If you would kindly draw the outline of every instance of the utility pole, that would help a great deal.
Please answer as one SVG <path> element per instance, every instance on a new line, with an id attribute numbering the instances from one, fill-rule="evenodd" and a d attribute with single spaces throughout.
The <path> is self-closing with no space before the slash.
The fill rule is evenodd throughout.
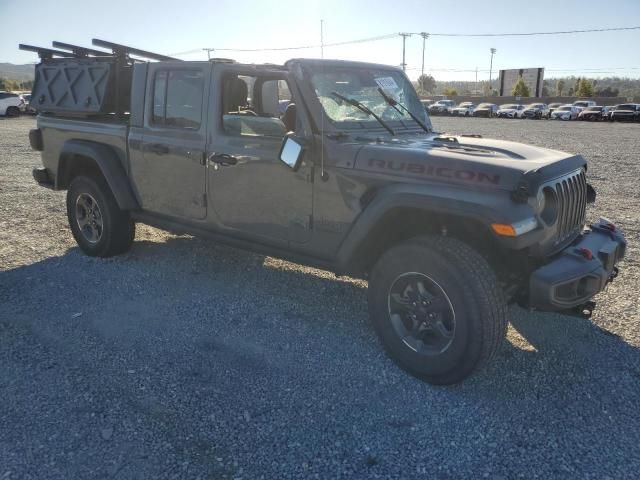
<path id="1" fill-rule="evenodd" d="M 398 33 L 400 34 L 398 35 L 403 37 L 403 44 L 402 63 L 402 67 L 403 71 L 406 71 L 406 65 L 407 65 L 405 60 L 406 56 L 405 57 L 406 50 L 405 46 L 406 42 L 406 38 L 411 36 L 411 34 L 409 33 Z"/>
<path id="2" fill-rule="evenodd" d="M 429 37 L 428 33 L 422 32 L 420 34 L 423 39 L 422 52 L 422 61 L 421 76 L 424 76 L 425 54 L 425 51 L 426 41 Z"/>
<path id="3" fill-rule="evenodd" d="M 321 57 L 323 60 L 324 56 L 323 50 L 324 48 L 324 41 L 323 28 L 323 24 L 324 20 L 322 18 L 320 21 L 320 41 Z"/>
<path id="4" fill-rule="evenodd" d="M 203 50 L 207 52 L 208 58 L 209 61 L 211 58 L 211 52 L 215 50 L 216 49 L 210 48 L 203 48 Z"/>
<path id="5" fill-rule="evenodd" d="M 478 94 L 478 89 L 477 78 L 478 72 L 478 68 L 476 65 L 475 72 L 475 87 L 474 89 L 476 94 Z"/>
<path id="6" fill-rule="evenodd" d="M 496 49 L 494 48 L 490 48 L 491 57 L 490 64 L 490 69 L 489 88 L 489 95 L 491 95 L 492 89 L 492 65 L 493 57 L 496 52 Z"/>

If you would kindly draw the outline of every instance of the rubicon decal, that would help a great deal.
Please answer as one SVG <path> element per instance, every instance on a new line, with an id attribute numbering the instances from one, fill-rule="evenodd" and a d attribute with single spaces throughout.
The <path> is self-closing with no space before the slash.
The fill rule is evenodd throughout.
<path id="1" fill-rule="evenodd" d="M 498 174 L 489 174 L 482 172 L 478 172 L 471 170 L 460 170 L 448 167 L 429 165 L 392 160 L 370 159 L 369 166 L 378 169 L 399 172 L 406 172 L 411 174 L 442 178 L 466 182 L 475 183 L 500 184 L 500 177 Z"/>

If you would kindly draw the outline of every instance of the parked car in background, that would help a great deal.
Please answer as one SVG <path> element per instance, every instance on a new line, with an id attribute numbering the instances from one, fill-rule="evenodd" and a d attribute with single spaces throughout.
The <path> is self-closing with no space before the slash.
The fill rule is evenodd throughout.
<path id="1" fill-rule="evenodd" d="M 523 118 L 537 119 L 548 118 L 549 116 L 549 108 L 546 104 L 542 103 L 534 103 L 527 105 L 522 114 Z"/>
<path id="2" fill-rule="evenodd" d="M 439 100 L 429 107 L 428 112 L 432 115 L 446 115 L 450 114 L 451 109 L 455 107 L 455 102 L 452 100 L 445 99 L 443 100 Z"/>
<path id="3" fill-rule="evenodd" d="M 554 110 L 564 104 L 561 103 L 552 103 L 548 105 L 549 111 L 549 117 L 550 117 Z"/>
<path id="4" fill-rule="evenodd" d="M 22 109 L 24 104 L 24 100 L 17 94 L 9 92 L 4 91 L 0 93 L 0 115 L 2 116 L 15 117 L 20 115 Z"/>
<path id="5" fill-rule="evenodd" d="M 608 112 L 608 107 L 598 106 L 591 106 L 585 108 L 579 112 L 578 116 L 578 120 L 593 121 L 599 121 L 603 119 L 603 112 Z"/>
<path id="6" fill-rule="evenodd" d="M 611 119 L 611 115 L 615 107 L 616 106 L 604 106 L 602 111 L 601 114 L 601 120 L 606 121 L 610 121 Z"/>
<path id="7" fill-rule="evenodd" d="M 429 99 L 423 99 L 421 100 L 420 100 L 424 107 L 427 112 L 428 112 L 429 107 L 435 103 L 435 100 Z"/>
<path id="8" fill-rule="evenodd" d="M 577 107 L 581 112 L 584 109 L 589 107 L 596 106 L 596 102 L 595 101 L 587 100 L 579 100 L 574 102 L 573 101 L 573 106 Z"/>
<path id="9" fill-rule="evenodd" d="M 506 104 L 500 106 L 497 112 L 497 117 L 502 118 L 522 118 L 523 113 L 525 109 L 525 105 L 515 104 Z"/>
<path id="10" fill-rule="evenodd" d="M 629 103 L 627 104 L 621 104 L 616 106 L 612 112 L 610 118 L 611 121 L 640 121 L 640 104 L 635 104 Z"/>
<path id="11" fill-rule="evenodd" d="M 555 109 L 551 114 L 551 119 L 571 121 L 569 120 L 576 120 L 578 116 L 579 110 L 578 108 L 571 104 L 565 104 Z"/>
<path id="12" fill-rule="evenodd" d="M 36 109 L 31 106 L 31 100 L 32 96 L 29 92 L 29 94 L 22 94 L 22 98 L 24 102 L 24 107 L 23 112 L 34 115 L 38 113 L 37 112 Z"/>
<path id="13" fill-rule="evenodd" d="M 471 102 L 462 102 L 456 107 L 450 110 L 451 115 L 458 116 L 471 116 L 476 108 L 475 104 Z"/>
<path id="14" fill-rule="evenodd" d="M 481 117 L 485 117 L 490 118 L 495 116 L 498 110 L 498 105 L 491 103 L 480 103 L 475 109 L 472 116 Z"/>

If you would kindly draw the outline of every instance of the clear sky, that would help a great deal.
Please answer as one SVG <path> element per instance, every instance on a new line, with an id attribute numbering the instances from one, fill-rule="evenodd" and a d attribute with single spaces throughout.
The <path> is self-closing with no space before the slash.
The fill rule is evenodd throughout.
<path id="1" fill-rule="evenodd" d="M 501 33 L 640 26 L 640 0 L 485 0 L 438 0 L 262 0 L 211 1 L 199 0 L 49 0 L 0 0 L 0 62 L 28 63 L 37 61 L 36 54 L 18 51 L 18 42 L 49 47 L 52 40 L 89 46 L 91 38 L 99 38 L 165 54 L 194 51 L 179 57 L 186 60 L 206 59 L 206 54 L 200 48 L 259 48 L 316 45 L 320 43 L 320 20 L 324 19 L 324 42 L 331 43 L 403 32 L 459 33 Z M 479 69 L 478 80 L 489 78 L 490 47 L 497 48 L 493 69 L 512 68 L 546 67 L 546 78 L 560 75 L 619 76 L 640 77 L 640 30 L 532 37 L 459 38 L 449 37 L 433 37 L 427 40 L 425 70 L 437 79 L 473 80 L 476 73 L 460 71 Z M 360 60 L 399 65 L 402 60 L 402 38 L 395 37 L 373 42 L 325 48 L 324 58 Z M 281 63 L 292 57 L 320 57 L 320 48 L 283 52 L 214 52 L 213 56 L 230 57 L 242 62 Z M 406 60 L 410 77 L 416 78 L 421 68 L 422 39 L 415 35 L 407 39 Z"/>

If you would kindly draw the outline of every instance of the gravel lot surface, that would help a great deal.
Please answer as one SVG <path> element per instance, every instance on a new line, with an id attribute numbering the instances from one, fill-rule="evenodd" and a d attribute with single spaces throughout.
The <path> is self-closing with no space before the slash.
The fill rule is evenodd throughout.
<path id="1" fill-rule="evenodd" d="M 631 244 L 619 277 L 601 297 L 592 321 L 554 314 L 534 314 L 513 306 L 508 339 L 495 362 L 459 386 L 434 388 L 405 374 L 384 356 L 366 316 L 365 283 L 335 278 L 328 273 L 141 226 L 131 253 L 107 260 L 88 258 L 79 252 L 67 227 L 63 194 L 36 187 L 30 169 L 39 164 L 39 155 L 29 149 L 27 135 L 34 119 L 0 119 L 0 480 L 18 479 L 313 478 L 637 478 L 640 463 L 640 307 L 638 155 L 640 125 L 537 121 L 433 118 L 440 131 L 480 134 L 582 153 L 590 160 L 589 178 L 600 194 L 589 216 L 608 216 L 625 229 Z"/>

